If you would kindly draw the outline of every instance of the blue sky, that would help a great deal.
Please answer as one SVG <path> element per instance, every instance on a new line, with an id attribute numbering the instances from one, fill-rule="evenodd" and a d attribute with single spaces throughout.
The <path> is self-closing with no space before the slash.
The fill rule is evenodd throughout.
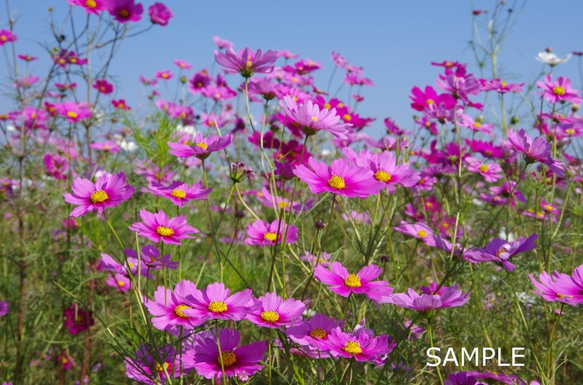
<path id="1" fill-rule="evenodd" d="M 385 117 L 392 117 L 404 128 L 413 128 L 409 97 L 412 86 L 434 85 L 440 69 L 430 66 L 431 61 L 455 60 L 469 63 L 469 70 L 479 75 L 469 44 L 472 30 L 472 9 L 491 10 L 496 2 L 492 0 L 459 1 L 450 0 L 370 1 L 359 2 L 340 0 L 335 2 L 298 0 L 293 2 L 269 1 L 202 1 L 168 0 L 166 4 L 173 10 L 175 16 L 166 27 L 156 26 L 149 31 L 124 42 L 109 71 L 121 82 L 115 96 L 125 98 L 132 107 L 140 103 L 143 88 L 138 81 L 139 74 L 151 78 L 157 70 L 171 69 L 176 72 L 172 59 L 183 59 L 193 64 L 193 70 L 212 67 L 214 46 L 211 37 L 217 35 L 233 42 L 237 48 L 285 49 L 320 62 L 325 68 L 315 77 L 319 88 L 325 89 L 333 66 L 330 56 L 332 50 L 339 52 L 352 64 L 364 67 L 364 74 L 375 82 L 375 87 L 364 87 L 361 93 L 366 100 L 358 109 L 362 115 L 378 118 L 368 132 L 376 137 L 380 135 Z M 563 0 L 559 2 L 528 1 L 503 46 L 499 59 L 501 76 L 510 81 L 531 82 L 541 73 L 542 65 L 534 60 L 537 53 L 550 46 L 559 57 L 573 51 L 583 51 L 583 24 L 579 21 L 583 12 L 583 0 Z M 39 44 L 50 41 L 48 6 L 53 6 L 55 19 L 59 24 L 68 9 L 67 0 L 14 0 L 9 3 L 18 21 L 15 30 L 19 38 L 16 52 L 41 56 L 45 59 L 29 64 L 29 70 L 40 76 L 48 69 L 49 63 Z M 572 77 L 575 86 L 580 87 L 578 58 L 573 57 L 569 62 L 554 69 L 554 74 Z M 74 14 L 79 29 L 86 17 L 82 9 L 75 9 Z M 227 79 L 232 88 L 240 83 L 239 76 L 230 75 Z M 139 30 L 150 24 L 146 14 L 134 29 Z M 5 9 L 0 14 L 0 28 L 7 28 Z M 4 65 L 0 74 L 3 85 L 8 84 Z M 477 17 L 483 29 L 488 14 Z M 341 76 L 337 74 L 335 80 L 336 87 L 340 84 Z M 347 99 L 346 86 L 339 97 Z M 155 1 L 143 1 L 146 8 Z M 514 1 L 509 1 L 505 8 L 511 8 Z M 4 107 L 9 101 L 0 97 Z M 63 27 L 68 33 L 68 25 Z"/>

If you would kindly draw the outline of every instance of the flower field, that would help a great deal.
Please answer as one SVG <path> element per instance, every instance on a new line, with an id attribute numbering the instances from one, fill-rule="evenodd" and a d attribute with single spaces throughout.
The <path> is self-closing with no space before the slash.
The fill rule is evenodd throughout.
<path id="1" fill-rule="evenodd" d="M 558 57 L 550 48 L 534 55 L 543 69 L 536 80 L 504 75 L 497 58 L 517 19 L 516 2 L 490 1 L 488 9 L 470 9 L 472 62 L 427 60 L 426 71 L 435 74 L 432 84 L 416 84 L 404 98 L 410 102 L 409 121 L 401 124 L 381 111 L 372 117 L 362 112 L 366 94 L 375 84 L 361 67 L 334 50 L 314 59 L 276 47 L 239 47 L 237 42 L 211 35 L 215 51 L 199 53 L 208 63 L 199 69 L 184 59 L 167 58 L 168 66 L 147 77 L 136 63 L 135 78 L 119 78 L 112 69 L 122 46 L 132 45 L 137 35 L 153 35 L 181 20 L 170 2 L 142 4 L 133 0 L 58 0 L 60 10 L 48 8 L 47 36 L 39 37 L 36 53 L 20 49 L 25 31 L 14 16 L 20 2 L 6 0 L 0 31 L 3 103 L 0 108 L 0 383 L 5 384 L 426 384 L 459 385 L 500 384 L 541 385 L 583 383 L 583 166 L 580 80 L 561 75 L 558 68 L 580 64 L 582 51 Z M 140 104 L 124 94 L 124 85 L 139 83 L 144 97 Z M 329 79 L 320 77 L 324 67 L 333 69 Z"/>

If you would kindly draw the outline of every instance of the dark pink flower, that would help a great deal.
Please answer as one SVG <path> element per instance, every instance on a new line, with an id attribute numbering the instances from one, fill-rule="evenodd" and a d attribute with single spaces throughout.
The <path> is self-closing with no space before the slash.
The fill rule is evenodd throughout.
<path id="1" fill-rule="evenodd" d="M 171 18 L 175 16 L 174 15 L 170 8 L 162 3 L 156 2 L 149 7 L 148 12 L 150 19 L 153 24 L 157 24 L 161 26 L 166 26 Z"/>
<path id="2" fill-rule="evenodd" d="M 96 89 L 99 92 L 105 95 L 111 94 L 113 91 L 113 85 L 103 78 L 102 80 L 96 80 L 94 84 L 93 82 L 92 88 Z"/>
<path id="3" fill-rule="evenodd" d="M 262 341 L 254 342 L 249 345 L 238 346 L 240 341 L 240 336 L 238 330 L 223 329 L 218 332 L 218 336 L 205 336 L 196 338 L 196 342 L 191 349 L 187 349 L 182 359 L 186 369 L 194 368 L 199 375 L 208 379 L 221 378 L 224 372 L 226 377 L 232 377 L 242 375 L 250 376 L 261 370 L 263 366 L 259 362 L 263 360 L 264 355 L 267 348 L 267 341 Z"/>
<path id="4" fill-rule="evenodd" d="M 0 30 L 0 46 L 3 46 L 5 43 L 10 42 L 14 42 L 17 40 L 17 36 L 10 31 L 8 30 L 2 29 L 4 30 Z"/>
<path id="5" fill-rule="evenodd" d="M 148 191 L 157 196 L 169 198 L 175 205 L 182 207 L 187 202 L 191 200 L 206 200 L 208 195 L 212 190 L 212 188 L 207 189 L 203 188 L 202 182 L 191 186 L 180 181 L 174 181 L 168 187 L 155 182 L 149 182 Z"/>
<path id="6" fill-rule="evenodd" d="M 135 4 L 135 0 L 103 0 L 106 8 L 110 15 L 117 21 L 122 24 L 133 21 L 136 22 L 140 20 L 143 12 L 143 4 Z"/>
<path id="7" fill-rule="evenodd" d="M 169 71 L 171 70 L 166 70 L 162 71 L 156 71 L 155 76 L 157 79 L 168 80 L 172 78 L 173 76 L 173 74 Z"/>
<path id="8" fill-rule="evenodd" d="M 550 170 L 558 176 L 564 176 L 564 165 L 558 160 L 556 160 L 551 157 L 551 145 L 541 137 L 538 137 L 533 140 L 527 135 L 525 130 L 523 129 L 517 132 L 510 130 L 508 132 L 508 140 L 515 150 L 522 153 L 526 162 L 529 163 L 533 163 L 537 161 L 547 165 Z"/>
<path id="9" fill-rule="evenodd" d="M 554 272 L 550 275 L 545 271 L 539 275 L 540 282 L 530 273 L 529 277 L 536 289 L 534 293 L 540 296 L 547 301 L 555 301 L 574 306 L 583 304 L 583 265 L 579 265 L 574 270 L 571 276 L 567 274 Z"/>
<path id="10" fill-rule="evenodd" d="M 237 53 L 230 47 L 226 52 L 215 51 L 215 59 L 223 68 L 228 73 L 240 73 L 244 78 L 249 78 L 256 73 L 268 73 L 272 72 L 277 56 L 275 52 L 270 50 L 264 53 L 259 49 L 255 52 L 247 48 Z"/>
<path id="11" fill-rule="evenodd" d="M 260 245 L 261 247 L 270 246 L 277 244 L 281 244 L 284 237 L 287 233 L 286 244 L 292 244 L 298 241 L 298 230 L 296 226 L 286 224 L 282 221 L 276 219 L 270 224 L 269 222 L 258 220 L 248 225 L 246 230 L 248 237 L 245 241 L 245 245 Z"/>
<path id="12" fill-rule="evenodd" d="M 105 0 L 67 0 L 70 4 L 78 6 L 83 7 L 87 13 L 91 13 L 95 15 L 99 15 L 99 12 L 106 9 L 106 5 L 107 5 Z"/>
<path id="13" fill-rule="evenodd" d="M 83 178 L 77 178 L 73 181 L 72 188 L 73 193 L 64 194 L 65 201 L 74 205 L 79 205 L 71 212 L 70 216 L 75 217 L 81 216 L 92 210 L 96 210 L 101 214 L 106 207 L 114 207 L 122 202 L 131 198 L 135 189 L 131 186 L 126 184 L 126 178 L 124 172 L 120 172 L 112 175 L 104 174 L 98 178 L 95 183 Z"/>
<path id="14" fill-rule="evenodd" d="M 175 65 L 181 69 L 191 69 L 192 67 L 193 66 L 189 63 L 183 60 L 176 59 L 173 61 Z"/>
<path id="15" fill-rule="evenodd" d="M 189 298 L 196 290 L 195 284 L 187 280 L 183 280 L 177 283 L 173 291 L 162 286 L 158 287 L 154 294 L 154 299 L 150 300 L 144 297 L 144 304 L 152 316 L 152 323 L 154 327 L 160 330 L 169 330 L 175 327 L 182 327 L 186 330 L 190 330 L 205 322 L 198 317 L 192 315 L 186 312 L 193 307 Z"/>
<path id="16" fill-rule="evenodd" d="M 261 327 L 274 328 L 280 328 L 284 326 L 292 326 L 301 322 L 301 315 L 306 308 L 305 304 L 301 301 L 290 298 L 284 300 L 275 293 L 267 293 L 258 299 L 261 305 L 247 315 L 246 319 L 255 324 Z"/>
<path id="17" fill-rule="evenodd" d="M 70 122 L 74 123 L 91 117 L 93 112 L 88 108 L 87 103 L 79 102 L 69 102 L 67 101 L 63 103 L 58 103 L 54 105 L 55 111 L 60 115 L 66 118 Z"/>
<path id="18" fill-rule="evenodd" d="M 545 76 L 544 82 L 540 81 L 537 81 L 536 85 L 544 91 L 538 93 L 551 103 L 554 103 L 568 101 L 574 104 L 581 104 L 583 100 L 579 95 L 580 91 L 571 88 L 571 80 L 567 78 L 560 76 L 554 81 L 553 81 L 551 73 Z"/>
<path id="19" fill-rule="evenodd" d="M 330 286 L 330 290 L 344 297 L 348 297 L 351 293 L 360 294 L 364 294 L 374 300 L 379 300 L 381 297 L 389 295 L 393 290 L 386 281 L 374 281 L 382 272 L 382 268 L 375 265 L 364 266 L 355 274 L 349 274 L 347 269 L 338 262 L 333 262 L 329 270 L 322 265 L 318 265 L 314 271 L 314 277 L 319 281 Z"/>
<path id="20" fill-rule="evenodd" d="M 219 137 L 211 134 L 209 137 L 203 137 L 202 133 L 198 133 L 192 140 L 187 134 L 177 143 L 172 142 L 168 142 L 168 146 L 170 147 L 170 154 L 180 157 L 187 157 L 194 156 L 200 159 L 205 159 L 213 152 L 221 150 L 227 147 L 231 144 L 232 138 L 231 134 L 223 137 Z"/>
<path id="21" fill-rule="evenodd" d="M 393 350 L 395 345 L 393 342 L 389 345 L 389 336 L 383 335 L 376 337 L 370 334 L 367 329 L 363 328 L 351 333 L 344 332 L 338 327 L 332 330 L 326 341 L 321 342 L 320 345 L 329 349 L 331 355 L 335 357 L 353 358 L 358 362 L 364 362 L 368 361 L 378 363 L 382 362 L 381 356 L 385 356 Z"/>
<path id="22" fill-rule="evenodd" d="M 78 304 L 74 303 L 64 310 L 64 320 L 63 327 L 67 329 L 70 334 L 77 334 L 89 329 L 90 327 L 94 325 L 94 320 L 92 316 L 92 312 L 87 310 L 82 309 Z"/>
<path id="23" fill-rule="evenodd" d="M 448 287 L 442 287 L 436 294 L 434 290 L 426 287 L 422 287 L 422 293 L 420 296 L 414 289 L 409 289 L 407 293 L 394 293 L 384 298 L 379 302 L 395 304 L 400 307 L 407 308 L 419 311 L 428 311 L 445 308 L 462 306 L 468 301 L 470 293 L 462 294 L 462 290 L 459 290 L 459 285 Z"/>
<path id="24" fill-rule="evenodd" d="M 143 222 L 136 222 L 128 229 L 138 232 L 138 235 L 149 239 L 153 242 L 163 242 L 167 244 L 172 244 L 181 245 L 181 239 L 194 238 L 189 234 L 194 234 L 200 231 L 187 224 L 185 217 L 181 215 L 169 219 L 166 213 L 161 210 L 156 213 L 151 213 L 144 209 L 140 210 L 140 216 Z"/>

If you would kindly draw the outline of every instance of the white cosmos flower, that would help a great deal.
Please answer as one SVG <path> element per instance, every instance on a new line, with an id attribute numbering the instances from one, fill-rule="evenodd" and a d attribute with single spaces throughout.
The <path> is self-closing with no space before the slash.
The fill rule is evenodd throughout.
<path id="1" fill-rule="evenodd" d="M 566 55 L 564 58 L 560 58 L 555 54 L 551 52 L 539 52 L 535 59 L 543 63 L 553 66 L 560 64 L 566 63 L 570 58 L 571 54 Z"/>

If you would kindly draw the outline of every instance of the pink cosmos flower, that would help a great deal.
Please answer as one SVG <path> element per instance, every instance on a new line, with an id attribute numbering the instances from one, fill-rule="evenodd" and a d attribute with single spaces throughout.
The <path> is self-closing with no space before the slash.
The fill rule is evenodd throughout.
<path id="1" fill-rule="evenodd" d="M 121 147 L 116 143 L 112 141 L 106 140 L 106 141 L 102 143 L 98 142 L 93 143 L 90 145 L 90 149 L 91 148 L 107 152 L 116 154 L 117 153 L 121 150 Z"/>
<path id="2" fill-rule="evenodd" d="M 486 83 L 482 86 L 482 90 L 490 91 L 491 90 L 497 91 L 499 93 L 518 92 L 522 92 L 522 88 L 525 83 L 509 83 L 505 81 L 501 81 L 500 79 L 493 79 L 493 80 L 485 82 Z"/>
<path id="3" fill-rule="evenodd" d="M 386 281 L 372 281 L 382 273 L 382 268 L 375 265 L 364 266 L 355 274 L 349 274 L 347 269 L 339 262 L 331 262 L 330 270 L 319 264 L 314 271 L 314 277 L 319 281 L 330 286 L 330 290 L 344 297 L 348 297 L 351 293 L 360 294 L 364 294 L 374 300 L 379 300 L 381 297 L 390 295 L 393 291 Z"/>
<path id="4" fill-rule="evenodd" d="M 501 178 L 502 169 L 498 163 L 484 163 L 477 159 L 472 157 L 468 157 L 463 160 L 467 166 L 468 171 L 478 173 L 483 177 L 485 181 L 490 182 L 495 182 Z"/>
<path id="5" fill-rule="evenodd" d="M 382 298 L 380 302 L 394 304 L 400 307 L 407 308 L 419 311 L 428 311 L 445 308 L 462 306 L 468 301 L 470 293 L 462 294 L 462 290 L 458 290 L 459 285 L 448 287 L 443 287 L 435 294 L 436 284 L 435 287 L 430 288 L 426 287 L 422 287 L 422 293 L 420 296 L 414 289 L 408 289 L 408 293 L 394 293 L 386 297 Z"/>
<path id="6" fill-rule="evenodd" d="M 180 239 L 193 238 L 190 234 L 194 234 L 200 231 L 187 224 L 185 217 L 181 215 L 169 219 L 166 213 L 161 210 L 156 213 L 151 213 L 144 209 L 139 211 L 143 222 L 137 222 L 128 228 L 139 233 L 137 235 L 147 238 L 156 243 L 161 241 L 167 244 L 172 244 L 181 245 Z"/>
<path id="7" fill-rule="evenodd" d="M 187 349 L 182 358 L 185 368 L 189 369 L 194 368 L 199 375 L 208 379 L 221 378 L 224 370 L 225 376 L 230 377 L 241 375 L 250 376 L 261 370 L 263 366 L 258 363 L 263 360 L 264 354 L 267 348 L 267 341 L 261 341 L 254 342 L 249 345 L 238 346 L 240 341 L 240 336 L 238 330 L 223 329 L 218 332 L 218 345 L 216 336 L 200 337 L 198 338 L 192 349 Z"/>
<path id="8" fill-rule="evenodd" d="M 173 76 L 173 74 L 169 71 L 171 70 L 166 70 L 162 71 L 156 71 L 155 76 L 158 79 L 166 80 L 170 80 Z"/>
<path id="9" fill-rule="evenodd" d="M 425 91 L 422 91 L 419 87 L 414 87 L 411 92 L 412 92 L 412 96 L 409 98 L 414 102 L 410 104 L 412 108 L 418 111 L 423 111 L 432 108 L 432 106 L 436 106 L 442 104 L 446 106 L 449 110 L 455 106 L 455 99 L 449 94 L 437 94 L 434 88 L 430 86 L 426 86 Z"/>
<path id="10" fill-rule="evenodd" d="M 370 157 L 364 156 L 357 160 L 357 164 L 361 166 L 368 166 L 374 174 L 373 175 L 374 180 L 385 184 L 388 191 L 392 192 L 396 189 L 396 185 L 400 185 L 406 187 L 411 187 L 417 184 L 420 178 L 419 174 L 417 173 L 407 165 L 397 165 L 397 161 L 392 152 L 385 151 L 379 154 L 372 154 Z"/>
<path id="11" fill-rule="evenodd" d="M 322 350 L 326 343 L 328 336 L 334 328 L 341 327 L 343 322 L 323 315 L 319 313 L 312 316 L 309 320 L 305 320 L 299 325 L 287 328 L 286 333 L 292 341 L 302 346 L 306 346 L 315 351 L 320 350 L 318 355 L 320 359 L 329 357 L 329 354 Z"/>
<path id="12" fill-rule="evenodd" d="M 73 181 L 72 188 L 73 193 L 67 193 L 63 195 L 66 202 L 75 205 L 79 205 L 69 215 L 73 217 L 78 217 L 84 215 L 90 211 L 96 210 L 101 214 L 106 207 L 114 207 L 132 197 L 135 188 L 126 184 L 126 178 L 124 172 L 120 172 L 112 175 L 104 174 L 98 178 L 95 183 L 83 178 L 77 178 Z"/>
<path id="13" fill-rule="evenodd" d="M 330 263 L 329 261 L 331 257 L 330 253 L 322 252 L 318 255 L 314 255 L 309 252 L 310 251 L 305 251 L 304 255 L 300 257 L 300 260 L 306 261 L 310 263 L 310 265 L 314 268 L 319 265 L 323 266 L 324 267 L 328 267 Z"/>
<path id="14" fill-rule="evenodd" d="M 473 75 L 457 76 L 458 74 L 450 73 L 444 76 L 440 74 L 440 78 L 436 82 L 437 86 L 446 91 L 451 93 L 454 98 L 462 100 L 465 104 L 470 104 L 469 95 L 477 95 L 482 90 L 479 82 Z"/>
<path id="15" fill-rule="evenodd" d="M 93 82 L 92 88 L 96 89 L 99 92 L 105 95 L 111 94 L 113 91 L 113 85 L 103 78 L 102 80 L 96 80 L 94 84 Z"/>
<path id="16" fill-rule="evenodd" d="M 270 246 L 281 243 L 284 236 L 287 232 L 286 244 L 294 244 L 298 239 L 298 230 L 296 226 L 286 224 L 282 221 L 276 219 L 270 224 L 269 222 L 258 220 L 248 225 L 246 230 L 248 237 L 245 241 L 245 245 L 260 245 L 261 247 Z"/>
<path id="17" fill-rule="evenodd" d="M 183 60 L 176 59 L 173 61 L 175 65 L 181 69 L 191 69 L 192 67 L 193 66 L 189 63 Z"/>
<path id="18" fill-rule="evenodd" d="M 582 103 L 583 99 L 578 95 L 581 91 L 571 89 L 571 80 L 560 75 L 554 82 L 551 74 L 547 74 L 544 81 L 537 81 L 537 87 L 541 88 L 543 91 L 538 93 L 551 103 L 554 103 L 567 101 L 578 105 Z"/>
<path id="19" fill-rule="evenodd" d="M 120 292 L 126 292 L 131 289 L 132 285 L 130 280 L 127 276 L 122 274 L 117 273 L 115 274 L 110 274 L 106 280 L 107 285 L 114 288 Z"/>
<path id="20" fill-rule="evenodd" d="M 135 0 L 103 0 L 105 4 L 107 10 L 114 19 L 120 23 L 123 24 L 131 21 L 136 22 L 140 20 L 143 12 L 143 4 L 135 4 Z"/>
<path id="21" fill-rule="evenodd" d="M 174 181 L 168 187 L 155 182 L 150 182 L 147 190 L 156 196 L 165 197 L 171 200 L 176 205 L 182 207 L 187 202 L 193 200 L 206 200 L 208 195 L 212 190 L 212 188 L 206 189 L 203 186 L 202 182 L 191 186 L 180 181 Z"/>
<path id="22" fill-rule="evenodd" d="M 268 50 L 264 55 L 260 48 L 255 52 L 247 48 L 237 53 L 231 48 L 229 48 L 224 52 L 215 51 L 215 59 L 223 68 L 228 73 L 239 73 L 245 78 L 249 78 L 256 73 L 269 73 L 273 71 L 274 64 L 277 59 L 277 55 L 275 51 Z"/>
<path id="23" fill-rule="evenodd" d="M 30 55 L 24 55 L 20 54 L 19 53 L 18 58 L 27 62 L 33 61 L 38 59 L 38 57 L 34 57 Z"/>
<path id="24" fill-rule="evenodd" d="M 111 102 L 112 105 L 117 109 L 128 111 L 131 110 L 131 107 L 127 105 L 126 101 L 123 99 L 115 100 L 114 98 Z"/>
<path id="25" fill-rule="evenodd" d="M 74 123 L 91 117 L 93 112 L 88 108 L 87 103 L 81 102 L 80 103 L 74 102 L 69 102 L 67 101 L 63 103 L 58 103 L 54 105 L 55 111 L 60 115 L 66 118 L 70 122 Z"/>
<path id="26" fill-rule="evenodd" d="M 62 180 L 66 180 L 69 169 L 70 160 L 57 154 L 46 153 L 43 159 L 46 167 L 47 174 L 57 179 Z"/>
<path id="27" fill-rule="evenodd" d="M 564 176 L 564 165 L 558 160 L 556 160 L 551 157 L 551 145 L 541 137 L 534 138 L 534 142 L 529 135 L 527 135 L 525 130 L 522 129 L 517 132 L 510 130 L 508 132 L 508 140 L 516 151 L 523 153 L 524 158 L 527 163 L 533 163 L 537 161 L 547 165 L 550 170 L 558 176 Z"/>
<path id="28" fill-rule="evenodd" d="M 530 273 L 529 277 L 536 289 L 534 293 L 541 296 L 544 300 L 551 302 L 555 301 L 567 304 L 573 306 L 583 304 L 583 265 L 579 265 L 574 270 L 571 276 L 567 274 L 555 272 L 550 275 L 545 271 L 539 275 L 540 282 Z"/>
<path id="29" fill-rule="evenodd" d="M 213 41 L 217 46 L 220 50 L 225 49 L 230 49 L 233 47 L 233 43 L 225 39 L 223 39 L 218 36 L 213 36 L 212 39 Z"/>
<path id="30" fill-rule="evenodd" d="M 351 125 L 343 122 L 336 112 L 336 109 L 331 109 L 321 108 L 316 104 L 309 100 L 304 103 L 297 103 L 293 97 L 287 95 L 280 101 L 280 105 L 287 116 L 301 126 L 306 135 L 313 135 L 321 130 L 329 132 L 336 137 L 343 140 L 347 140 L 348 128 Z"/>
<path id="31" fill-rule="evenodd" d="M 5 43 L 10 42 L 14 42 L 17 40 L 17 36 L 8 30 L 2 29 L 4 30 L 0 30 L 0 46 L 3 46 Z"/>
<path id="32" fill-rule="evenodd" d="M 82 309 L 78 304 L 74 303 L 64 310 L 64 320 L 63 327 L 67 329 L 70 334 L 77 334 L 89 329 L 90 327 L 94 325 L 94 320 L 92 316 L 92 312 L 87 310 Z"/>
<path id="33" fill-rule="evenodd" d="M 364 199 L 371 195 L 376 195 L 386 187 L 385 183 L 374 183 L 373 172 L 369 169 L 356 166 L 343 159 L 335 159 L 330 166 L 323 162 L 316 161 L 313 157 L 307 161 L 311 169 L 303 165 L 297 165 L 293 172 L 300 180 L 308 184 L 311 192 L 315 194 L 326 192 L 347 197 Z"/>
<path id="34" fill-rule="evenodd" d="M 519 253 L 520 253 L 532 250 L 536 248 L 535 240 L 539 238 L 537 234 L 533 234 L 526 239 L 522 237 L 515 241 L 509 242 L 502 239 L 492 239 L 484 249 L 478 249 L 467 253 L 468 259 L 469 261 L 474 263 L 483 262 L 495 262 L 500 264 L 509 272 L 513 272 L 515 265 L 508 260 Z"/>
<path id="35" fill-rule="evenodd" d="M 319 344 L 322 346 L 326 346 L 334 357 L 354 358 L 358 362 L 364 362 L 368 361 L 376 363 L 382 362 L 382 357 L 388 354 L 394 349 L 395 345 L 393 342 L 389 345 L 389 336 L 383 335 L 376 337 L 370 334 L 367 329 L 363 328 L 351 333 L 344 332 L 338 327 L 331 331 L 326 341 Z"/>
<path id="36" fill-rule="evenodd" d="M 182 311 L 187 315 L 199 319 L 199 325 L 207 321 L 216 319 L 237 321 L 241 320 L 251 311 L 258 306 L 258 302 L 254 298 L 250 289 L 246 289 L 240 292 L 231 295 L 230 289 L 226 288 L 223 283 L 216 282 L 207 286 L 204 290 L 195 289 L 190 291 L 187 297 L 189 308 Z"/>
<path id="37" fill-rule="evenodd" d="M 161 26 L 166 26 L 170 19 L 174 17 L 174 15 L 170 8 L 162 3 L 156 2 L 149 7 L 148 12 L 150 19 L 153 24 L 157 24 Z"/>
<path id="38" fill-rule="evenodd" d="M 0 317 L 4 317 L 6 315 L 10 312 L 9 307 L 9 302 L 5 301 L 0 301 Z"/>
<path id="39" fill-rule="evenodd" d="M 301 321 L 301 315 L 306 307 L 303 302 L 292 298 L 285 300 L 273 293 L 268 292 L 264 296 L 259 298 L 259 306 L 249 313 L 246 317 L 247 320 L 261 327 L 274 328 L 280 328 L 286 326 L 298 325 Z"/>
<path id="40" fill-rule="evenodd" d="M 154 294 L 154 300 L 144 299 L 144 304 L 152 316 L 152 323 L 154 327 L 160 330 L 169 330 L 175 327 L 182 327 L 186 330 L 191 330 L 205 322 L 198 317 L 192 315 L 187 311 L 193 308 L 189 298 L 196 290 L 195 284 L 187 280 L 183 280 L 175 285 L 174 291 L 161 286 L 158 287 Z"/>
<path id="41" fill-rule="evenodd" d="M 229 146 L 232 140 L 232 136 L 228 135 L 221 137 L 216 136 L 211 134 L 208 138 L 203 137 L 202 133 L 198 133 L 191 144 L 190 139 L 186 134 L 178 143 L 168 142 L 168 146 L 170 147 L 170 154 L 180 157 L 187 157 L 194 156 L 201 160 L 205 159 L 213 152 L 221 150 Z"/>
<path id="42" fill-rule="evenodd" d="M 99 12 L 105 10 L 107 5 L 105 0 L 67 0 L 72 5 L 83 7 L 86 12 L 96 15 L 99 15 Z"/>
<path id="43" fill-rule="evenodd" d="M 435 246 L 436 244 L 433 231 L 430 227 L 422 223 L 409 224 L 409 223 L 402 221 L 399 226 L 395 227 L 395 230 L 412 236 L 420 240 L 429 246 Z"/>

